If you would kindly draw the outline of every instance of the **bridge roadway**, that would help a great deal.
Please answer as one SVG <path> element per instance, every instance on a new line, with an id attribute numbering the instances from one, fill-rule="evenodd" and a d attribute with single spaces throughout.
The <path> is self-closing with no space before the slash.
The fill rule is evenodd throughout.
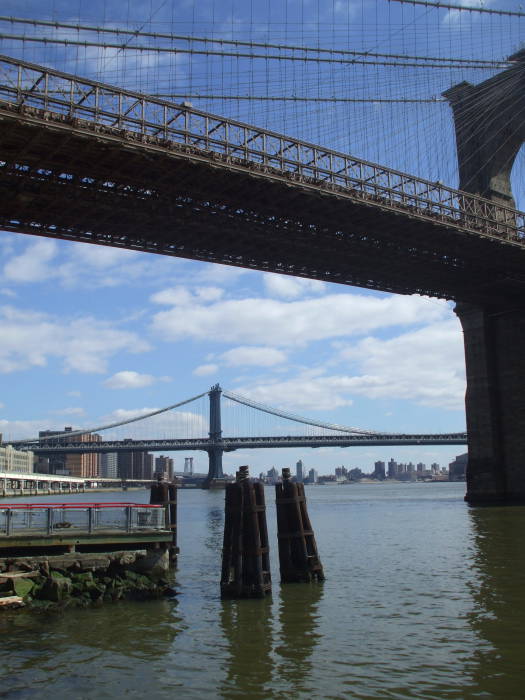
<path id="1" fill-rule="evenodd" d="M 523 292 L 525 281 L 525 215 L 487 200 L 303 141 L 179 105 L 6 57 L 0 57 L 0 228 L 11 231 L 131 249 L 269 271 L 406 294 L 416 293 L 477 303 L 515 298 Z"/>
<path id="2" fill-rule="evenodd" d="M 18 449 L 31 449 L 35 454 L 46 455 L 61 453 L 101 453 L 129 451 L 148 451 L 152 452 L 201 450 L 206 451 L 220 449 L 226 452 L 242 449 L 251 449 L 289 447 L 305 447 L 318 448 L 327 446 L 338 447 L 416 445 L 463 445 L 467 443 L 467 433 L 452 433 L 450 434 L 431 434 L 405 435 L 383 434 L 362 435 L 298 436 L 225 438 L 221 440 L 212 440 L 204 438 L 194 439 L 134 440 L 89 442 L 74 442 L 46 446 L 30 443 L 17 445 Z"/>

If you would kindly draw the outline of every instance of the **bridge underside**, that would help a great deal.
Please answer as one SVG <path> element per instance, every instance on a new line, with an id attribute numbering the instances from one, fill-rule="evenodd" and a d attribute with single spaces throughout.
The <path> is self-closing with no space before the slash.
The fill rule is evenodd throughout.
<path id="1" fill-rule="evenodd" d="M 525 415 L 522 398 L 525 394 L 525 250 L 524 245 L 482 235 L 440 218 L 385 203 L 374 196 L 332 186 L 188 146 L 162 143 L 149 136 L 145 141 L 121 130 L 17 108 L 0 106 L 0 228 L 16 232 L 105 245 L 294 275 L 402 294 L 417 293 L 469 302 L 476 310 L 474 315 L 459 313 L 464 327 L 468 378 L 467 419 L 471 460 L 468 498 L 471 502 L 525 500 L 525 445 Z"/>
<path id="2" fill-rule="evenodd" d="M 167 147 L 126 140 L 126 133 L 108 129 L 95 133 L 86 126 L 22 114 L 0 108 L 0 227 L 5 230 L 132 249 L 307 277 L 403 294 L 417 293 L 478 303 L 495 297 L 511 299 L 525 290 L 524 248 L 463 230 L 442 221 L 380 204 L 373 196 L 368 201 L 348 191 L 323 189 L 319 183 L 295 180 L 283 174 L 264 172 L 263 166 L 233 164 L 209 152 L 177 146 Z"/>

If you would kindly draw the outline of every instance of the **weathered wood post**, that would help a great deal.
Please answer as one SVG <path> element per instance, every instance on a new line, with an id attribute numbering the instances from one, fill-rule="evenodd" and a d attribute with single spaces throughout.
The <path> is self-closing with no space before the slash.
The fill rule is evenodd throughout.
<path id="1" fill-rule="evenodd" d="M 276 485 L 276 501 L 279 555 L 281 578 L 281 583 L 321 581 L 325 579 L 322 565 L 318 555 L 315 538 L 307 511 L 304 484 L 299 482 L 295 483 L 291 481 L 289 468 L 282 468 L 282 482 Z"/>
<path id="2" fill-rule="evenodd" d="M 172 542 L 169 547 L 170 557 L 171 561 L 175 559 L 179 551 L 177 544 L 177 489 L 175 483 L 167 483 L 162 481 L 162 477 L 159 477 L 157 483 L 151 484 L 150 499 L 150 505 L 164 505 L 166 510 L 166 524 L 172 533 Z"/>
<path id="3" fill-rule="evenodd" d="M 271 592 L 271 578 L 269 562 L 269 550 L 265 508 L 264 485 L 248 478 L 248 466 L 242 466 L 237 473 L 236 482 L 226 485 L 225 496 L 225 518 L 221 583 L 221 598 L 245 598 L 262 597 Z"/>

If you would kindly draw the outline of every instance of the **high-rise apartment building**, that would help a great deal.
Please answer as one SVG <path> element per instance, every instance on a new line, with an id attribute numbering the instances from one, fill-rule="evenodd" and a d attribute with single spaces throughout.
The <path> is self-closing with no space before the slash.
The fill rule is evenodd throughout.
<path id="1" fill-rule="evenodd" d="M 99 453 L 65 453 L 51 456 L 49 460 L 49 473 L 61 473 L 83 478 L 93 478 L 101 475 L 100 471 L 101 457 Z M 64 444 L 70 440 L 82 443 L 97 442 L 101 442 L 101 436 L 95 433 L 85 433 L 69 438 L 66 434 L 61 437 L 56 437 L 56 444 Z M 72 427 L 66 426 L 63 431 L 39 431 L 39 438 L 56 436 L 73 431 Z"/>
<path id="2" fill-rule="evenodd" d="M 124 479 L 151 480 L 153 477 L 153 455 L 143 451 L 137 451 L 127 450 L 118 453 L 117 463 L 118 477 Z"/>

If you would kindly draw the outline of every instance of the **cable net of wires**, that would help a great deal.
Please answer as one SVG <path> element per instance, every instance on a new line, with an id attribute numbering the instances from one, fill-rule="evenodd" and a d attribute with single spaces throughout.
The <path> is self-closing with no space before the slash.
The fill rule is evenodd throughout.
<path id="1" fill-rule="evenodd" d="M 223 435 L 230 437 L 259 437 L 282 436 L 316 436 L 340 434 L 355 435 L 373 435 L 377 432 L 360 428 L 328 423 L 319 419 L 309 418 L 258 402 L 240 394 L 224 390 L 222 404 L 222 419 Z"/>
<path id="2" fill-rule="evenodd" d="M 287 134 L 456 188 L 458 179 L 454 129 L 450 107 L 441 93 L 464 81 L 477 85 L 509 66 L 507 59 L 521 46 L 524 18 L 520 12 L 503 12 L 511 7 L 506 0 L 499 0 L 491 5 L 502 12 L 475 12 L 479 0 L 469 2 L 471 12 L 429 2 L 311 0 L 310 4 L 289 0 L 194 0 L 190 2 L 153 0 L 149 3 L 72 0 L 65 11 L 58 0 L 6 0 L 0 23 L 1 53 L 178 102 L 188 101 L 200 109 Z M 519 156 L 513 170 L 513 187 L 518 208 L 525 206 L 521 196 L 522 160 Z M 488 109 L 498 110 L 497 99 Z M 509 82 L 508 91 L 517 89 Z"/>

